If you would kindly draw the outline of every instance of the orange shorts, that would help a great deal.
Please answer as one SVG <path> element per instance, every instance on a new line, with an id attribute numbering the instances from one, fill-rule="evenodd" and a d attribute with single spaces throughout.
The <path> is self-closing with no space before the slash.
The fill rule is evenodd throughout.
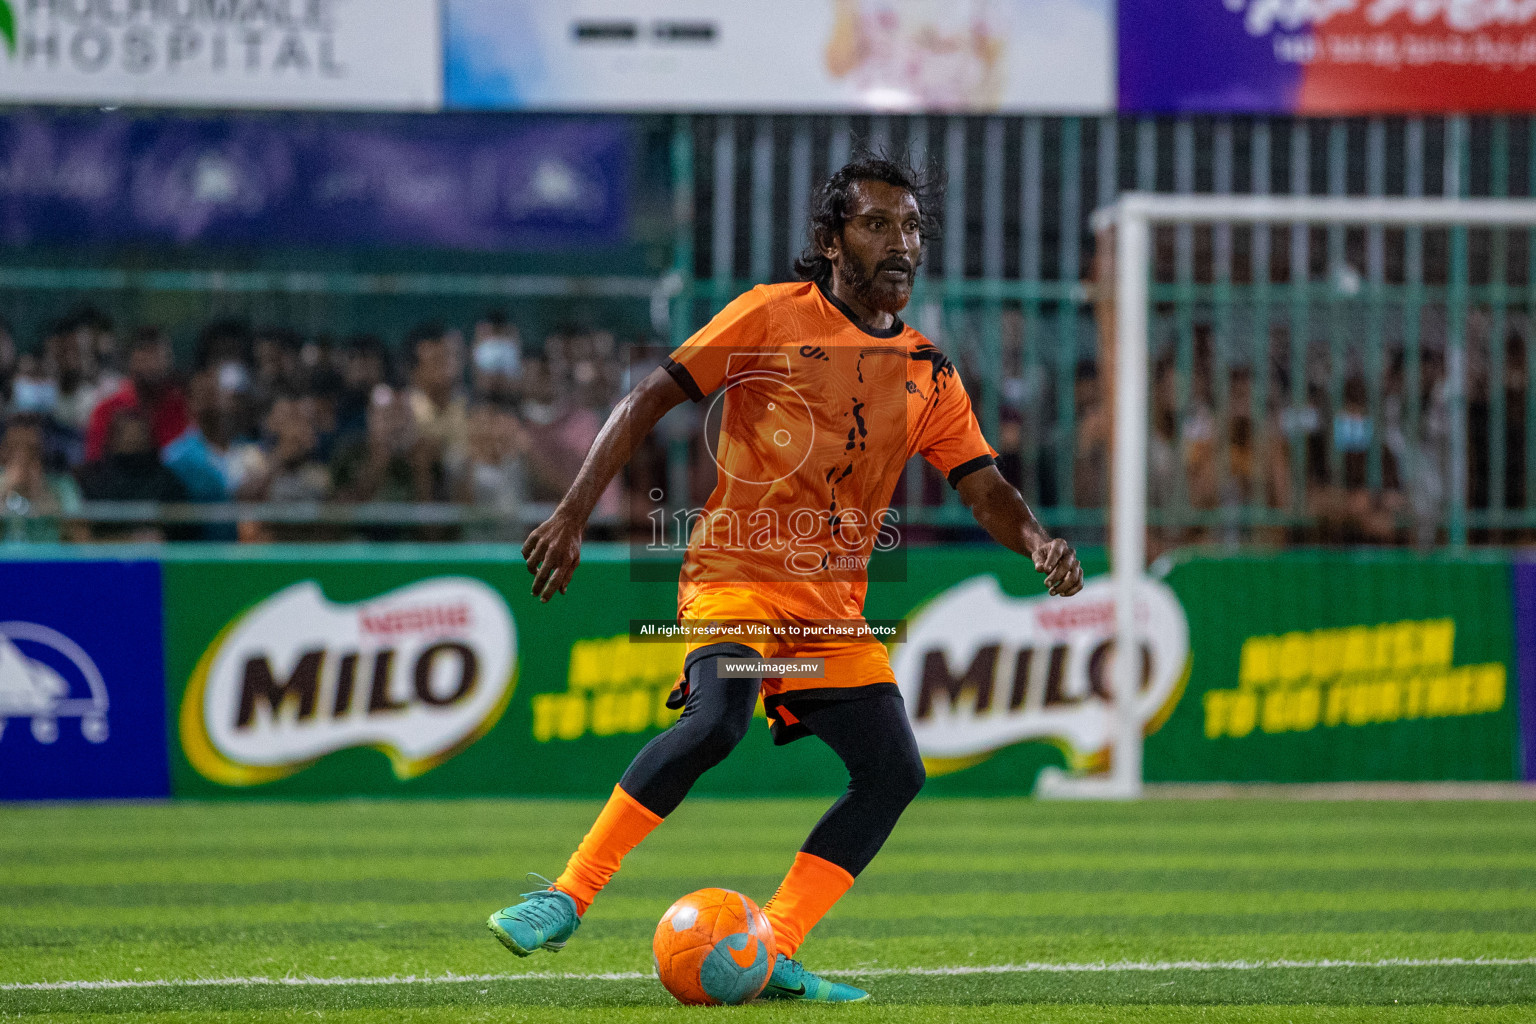
<path id="1" fill-rule="evenodd" d="M 769 699 L 790 694 L 809 696 L 812 690 L 842 690 L 885 683 L 896 684 L 885 645 L 876 639 L 850 640 L 802 639 L 783 627 L 796 625 L 808 630 L 817 624 L 788 614 L 748 588 L 712 589 L 695 593 L 679 611 L 679 620 L 769 624 L 766 628 L 750 630 L 744 637 L 722 635 L 719 639 L 691 638 L 686 642 L 686 657 L 701 648 L 722 642 L 736 642 L 752 649 L 765 658 L 824 658 L 825 675 L 820 678 L 763 678 L 761 691 L 765 704 L 776 703 Z"/>

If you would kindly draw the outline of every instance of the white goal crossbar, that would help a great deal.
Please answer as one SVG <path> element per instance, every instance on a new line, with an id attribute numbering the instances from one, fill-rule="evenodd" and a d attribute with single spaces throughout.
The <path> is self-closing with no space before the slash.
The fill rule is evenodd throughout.
<path id="1" fill-rule="evenodd" d="M 1115 369 L 1111 514 L 1111 560 L 1116 609 L 1116 652 L 1113 677 L 1114 713 L 1110 771 L 1099 775 L 1069 775 L 1053 768 L 1042 772 L 1035 792 L 1044 798 L 1135 799 L 1142 791 L 1143 728 L 1133 708 L 1140 659 L 1122 653 L 1138 649 L 1133 604 L 1136 585 L 1146 571 L 1149 317 L 1152 226 L 1157 225 L 1198 225 L 1306 224 L 1405 227 L 1536 227 L 1536 200 L 1492 199 L 1355 198 L 1160 194 L 1131 192 L 1093 215 L 1094 230 L 1115 229 Z M 1465 446 L 1464 405 L 1457 403 L 1452 428 Z"/>

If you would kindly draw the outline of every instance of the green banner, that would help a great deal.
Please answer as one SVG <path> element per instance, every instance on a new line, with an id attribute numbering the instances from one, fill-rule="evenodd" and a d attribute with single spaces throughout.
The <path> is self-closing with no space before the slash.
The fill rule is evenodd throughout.
<path id="1" fill-rule="evenodd" d="M 626 635 L 631 616 L 660 617 L 675 614 L 675 586 L 630 583 L 626 562 L 589 556 L 568 596 L 544 606 L 529 595 L 530 579 L 515 548 L 475 548 L 464 554 L 423 549 L 415 557 L 339 556 L 321 549 L 273 559 L 178 561 L 165 565 L 173 784 L 178 795 L 278 795 L 606 794 L 641 743 L 676 717 L 661 705 L 677 673 L 681 652 L 667 645 L 612 643 Z M 477 676 L 469 693 L 454 702 L 465 660 L 459 648 L 468 648 Z"/>
<path id="2" fill-rule="evenodd" d="M 1509 562 L 1406 554 L 1299 553 L 1282 556 L 1187 557 L 1167 576 L 1190 621 L 1192 671 L 1183 697 L 1163 727 L 1146 740 L 1146 780 L 1306 782 L 1394 780 L 1506 780 L 1518 778 L 1510 569 Z"/>
<path id="3" fill-rule="evenodd" d="M 640 747 L 676 719 L 663 705 L 681 667 L 681 644 L 630 641 L 633 620 L 665 620 L 675 615 L 675 582 L 636 582 L 623 548 L 589 549 L 568 595 L 540 605 L 515 548 L 283 549 L 177 555 L 163 565 L 173 791 L 183 796 L 476 795 L 606 795 Z M 1185 559 L 1138 591 L 1143 689 L 1135 709 L 1146 733 L 1147 781 L 1309 781 L 1514 778 L 1516 745 L 1509 566 L 1496 562 L 1337 554 Z M 903 581 L 872 584 L 866 610 L 869 619 L 906 619 L 907 639 L 892 649 L 892 664 L 929 771 L 929 794 L 1028 793 L 1043 766 L 1095 772 L 1107 764 L 1112 721 L 1113 597 L 1102 554 L 1085 556 L 1088 586 L 1072 600 L 1047 598 L 1027 561 L 989 546 L 912 549 Z M 736 752 L 699 782 L 701 794 L 835 794 L 847 778 L 833 754 L 812 739 L 775 749 L 762 718 Z"/>
<path id="4" fill-rule="evenodd" d="M 308 549 L 169 559 L 164 566 L 172 775 L 176 794 L 199 797 L 447 794 L 604 795 L 643 744 L 676 719 L 663 705 L 682 665 L 680 645 L 628 640 L 631 621 L 675 616 L 676 583 L 634 582 L 624 549 L 590 549 L 568 594 L 544 605 L 529 596 L 530 579 L 514 547 L 404 551 Z M 775 749 L 763 718 L 738 749 L 697 785 L 700 794 L 834 794 L 847 779 L 834 754 L 811 739 Z M 907 580 L 873 586 L 867 609 L 870 618 L 899 618 L 963 580 L 996 573 L 1014 593 L 1039 595 L 1039 578 L 1025 560 L 981 546 L 909 552 Z M 935 778 L 933 791 L 1028 791 L 1040 765 L 1065 763 L 1056 746 L 1031 742 L 987 764 Z"/>

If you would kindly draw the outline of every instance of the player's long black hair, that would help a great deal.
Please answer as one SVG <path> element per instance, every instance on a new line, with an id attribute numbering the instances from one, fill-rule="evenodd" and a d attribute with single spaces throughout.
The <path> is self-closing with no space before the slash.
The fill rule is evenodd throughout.
<path id="1" fill-rule="evenodd" d="M 852 186 L 858 181 L 879 181 L 909 191 L 918 204 L 923 247 L 917 259 L 920 263 L 930 244 L 940 236 L 936 212 L 943 203 L 943 183 L 941 177 L 930 169 L 915 167 L 906 156 L 893 158 L 884 154 L 861 151 L 850 161 L 830 176 L 813 194 L 810 212 L 808 242 L 794 265 L 795 272 L 803 280 L 827 283 L 831 280 L 832 266 L 821 247 L 841 236 L 846 220 Z"/>

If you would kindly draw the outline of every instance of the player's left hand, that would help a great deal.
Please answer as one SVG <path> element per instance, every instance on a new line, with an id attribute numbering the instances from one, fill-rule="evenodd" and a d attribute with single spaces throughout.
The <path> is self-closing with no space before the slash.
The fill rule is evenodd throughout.
<path id="1" fill-rule="evenodd" d="M 1072 547 L 1063 539 L 1054 539 L 1034 549 L 1032 557 L 1036 571 L 1046 575 L 1045 583 L 1051 596 L 1073 596 L 1082 589 L 1083 573 L 1080 563 Z"/>

